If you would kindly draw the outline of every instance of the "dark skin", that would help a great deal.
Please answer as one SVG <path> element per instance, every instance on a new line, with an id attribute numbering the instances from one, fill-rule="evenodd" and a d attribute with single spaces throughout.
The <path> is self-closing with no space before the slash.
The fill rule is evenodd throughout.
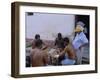
<path id="1" fill-rule="evenodd" d="M 71 45 L 72 44 L 68 44 L 70 43 L 65 41 L 64 43 L 65 47 L 66 48 L 60 48 L 59 51 L 59 55 L 62 56 L 63 56 L 67 53 L 69 58 L 71 59 L 75 59 L 76 57 L 75 52 Z"/>
<path id="2" fill-rule="evenodd" d="M 63 41 L 62 34 L 60 33 L 58 33 L 58 37 L 56 38 L 55 43 L 56 48 L 63 47 L 64 45 L 63 46 Z"/>
<path id="3" fill-rule="evenodd" d="M 44 52 L 42 49 L 42 45 L 38 45 L 40 46 L 36 46 L 36 48 L 32 49 L 31 54 L 30 58 L 31 56 L 31 61 L 32 67 L 40 66 L 44 66 L 48 64 L 48 55 L 45 50 Z"/>
<path id="4" fill-rule="evenodd" d="M 40 39 L 39 39 L 37 40 L 36 40 L 34 45 L 35 47 L 36 48 L 32 49 L 31 53 L 31 57 L 32 67 L 39 66 L 44 66 L 48 64 L 48 56 L 47 52 L 43 50 L 43 46 Z"/>
<path id="5" fill-rule="evenodd" d="M 39 35 L 37 35 L 36 34 L 35 39 L 32 43 L 32 49 L 36 48 L 35 47 L 35 43 L 38 39 L 42 45 L 42 49 L 43 49 L 47 48 L 46 44 L 41 40 Z"/>

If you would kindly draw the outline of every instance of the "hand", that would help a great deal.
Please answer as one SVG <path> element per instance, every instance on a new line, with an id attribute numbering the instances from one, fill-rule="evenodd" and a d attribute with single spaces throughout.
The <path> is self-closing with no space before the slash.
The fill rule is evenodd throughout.
<path id="1" fill-rule="evenodd" d="M 67 50 L 67 46 L 64 48 L 64 52 L 68 51 Z"/>

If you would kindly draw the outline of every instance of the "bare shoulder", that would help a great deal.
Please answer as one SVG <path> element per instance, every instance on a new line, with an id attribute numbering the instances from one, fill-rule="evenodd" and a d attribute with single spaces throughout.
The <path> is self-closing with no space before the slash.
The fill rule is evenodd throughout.
<path id="1" fill-rule="evenodd" d="M 31 55 L 32 54 L 36 52 L 38 50 L 34 49 L 31 49 L 30 53 L 31 51 Z"/>
<path id="2" fill-rule="evenodd" d="M 35 49 L 31 49 L 31 52 L 35 51 Z"/>

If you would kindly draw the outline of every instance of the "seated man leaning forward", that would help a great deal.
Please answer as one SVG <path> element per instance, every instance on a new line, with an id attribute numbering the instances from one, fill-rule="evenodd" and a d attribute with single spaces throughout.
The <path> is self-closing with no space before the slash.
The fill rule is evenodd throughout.
<path id="1" fill-rule="evenodd" d="M 48 54 L 44 51 L 42 49 L 42 43 L 40 43 L 40 40 L 37 40 L 35 44 L 35 48 L 33 49 L 32 49 L 31 53 L 31 57 L 32 67 L 44 66 L 48 65 Z"/>
<path id="2" fill-rule="evenodd" d="M 59 59 L 61 56 L 65 56 L 64 57 L 60 62 L 61 65 L 71 65 L 75 64 L 76 56 L 75 52 L 71 44 L 70 43 L 69 39 L 67 37 L 63 39 L 65 40 L 64 41 L 65 49 L 64 47 L 63 51 L 61 51 Z"/>

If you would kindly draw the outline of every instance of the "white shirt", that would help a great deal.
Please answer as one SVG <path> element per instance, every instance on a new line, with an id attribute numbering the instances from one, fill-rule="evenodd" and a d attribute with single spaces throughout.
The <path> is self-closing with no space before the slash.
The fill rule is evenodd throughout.
<path id="1" fill-rule="evenodd" d="M 88 40 L 83 32 L 79 33 L 78 35 L 78 32 L 75 38 L 72 43 L 72 44 L 75 49 L 79 49 L 79 47 L 86 43 L 88 43 Z"/>

